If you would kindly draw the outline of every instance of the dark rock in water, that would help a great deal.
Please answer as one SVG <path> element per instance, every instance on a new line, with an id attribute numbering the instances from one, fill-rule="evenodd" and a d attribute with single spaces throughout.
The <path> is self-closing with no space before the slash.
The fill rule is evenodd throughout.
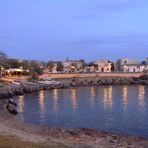
<path id="1" fill-rule="evenodd" d="M 10 114 L 17 115 L 18 112 L 15 110 L 11 110 L 13 111 L 9 111 Z"/>
<path id="2" fill-rule="evenodd" d="M 16 109 L 17 104 L 15 102 L 11 102 L 10 99 L 6 107 L 10 114 L 16 115 L 18 113 Z"/>

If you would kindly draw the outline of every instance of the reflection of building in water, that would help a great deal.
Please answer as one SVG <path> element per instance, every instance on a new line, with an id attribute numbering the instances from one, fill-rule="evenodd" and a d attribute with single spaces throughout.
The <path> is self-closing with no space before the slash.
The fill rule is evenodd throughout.
<path id="1" fill-rule="evenodd" d="M 112 86 L 108 86 L 110 87 L 105 88 L 107 87 L 104 88 L 104 94 L 103 101 L 105 109 L 107 107 L 112 107 L 113 103 L 113 90 Z"/>
<path id="2" fill-rule="evenodd" d="M 76 89 L 72 88 L 74 89 L 71 89 L 71 98 L 73 111 L 75 111 L 77 108 L 77 96 Z"/>
<path id="3" fill-rule="evenodd" d="M 140 85 L 139 88 L 139 95 L 138 99 L 139 101 L 139 105 L 142 107 L 144 107 L 145 103 L 144 96 L 145 98 L 145 86 Z"/>
<path id="4" fill-rule="evenodd" d="M 123 101 L 124 109 L 126 109 L 128 104 L 128 87 L 127 86 L 123 86 Z"/>
<path id="5" fill-rule="evenodd" d="M 96 94 L 95 89 L 92 85 L 92 87 L 90 87 L 90 94 L 91 94 L 90 98 L 90 102 L 93 107 L 95 104 L 95 98 Z"/>
<path id="6" fill-rule="evenodd" d="M 45 91 L 43 90 L 42 89 L 39 93 L 39 100 L 40 110 L 41 118 L 44 118 L 45 112 Z"/>
<path id="7" fill-rule="evenodd" d="M 19 112 L 23 112 L 24 110 L 24 96 L 19 96 L 18 99 L 18 110 Z"/>
<path id="8" fill-rule="evenodd" d="M 54 107 L 53 105 L 54 111 L 57 111 L 58 107 L 58 98 L 59 100 L 58 93 L 58 89 L 54 89 L 52 92 L 53 92 L 52 96 L 53 94 L 53 101 L 54 99 L 53 103 L 54 101 Z"/>

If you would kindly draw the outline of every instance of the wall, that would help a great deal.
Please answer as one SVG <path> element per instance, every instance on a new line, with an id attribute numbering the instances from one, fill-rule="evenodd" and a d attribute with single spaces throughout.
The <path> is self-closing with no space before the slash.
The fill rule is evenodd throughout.
<path id="1" fill-rule="evenodd" d="M 52 78 L 70 78 L 79 77 L 83 78 L 88 77 L 139 77 L 143 75 L 142 73 L 87 73 L 85 74 L 49 74 L 49 77 Z"/>

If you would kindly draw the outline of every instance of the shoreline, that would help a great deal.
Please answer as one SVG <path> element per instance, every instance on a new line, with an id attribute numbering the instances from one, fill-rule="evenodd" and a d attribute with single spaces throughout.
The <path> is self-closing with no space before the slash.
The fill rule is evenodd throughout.
<path id="1" fill-rule="evenodd" d="M 92 147 L 96 148 L 99 146 L 103 148 L 110 147 L 138 147 L 136 148 L 143 147 L 148 147 L 148 138 L 144 138 L 136 136 L 132 136 L 123 134 L 119 134 L 108 132 L 104 132 L 93 129 L 79 128 L 62 128 L 54 127 L 38 126 L 23 122 L 23 121 L 16 116 L 10 115 L 6 109 L 6 105 L 7 99 L 13 97 L 17 95 L 22 95 L 36 91 L 42 90 L 46 90 L 66 88 L 83 86 L 98 85 L 100 86 L 103 85 L 148 85 L 147 80 L 142 80 L 138 78 L 130 78 L 124 79 L 120 78 L 116 79 L 115 83 L 112 84 L 110 80 L 115 80 L 112 78 L 105 79 L 103 78 L 99 79 L 100 84 L 95 83 L 99 81 L 96 78 L 92 83 L 92 78 L 87 78 L 82 79 L 76 78 L 71 79 L 61 79 L 62 85 L 47 85 L 41 84 L 34 82 L 27 82 L 23 83 L 19 86 L 13 85 L 8 85 L 0 88 L 0 135 L 15 136 L 19 138 L 23 141 L 45 144 L 49 145 L 53 145 L 57 148 L 59 144 L 65 147 Z M 86 79 L 89 83 L 86 84 Z M 117 84 L 118 81 L 122 84 Z M 105 81 L 105 84 L 101 83 Z M 85 81 L 85 85 L 84 84 Z"/>
<path id="2" fill-rule="evenodd" d="M 87 78 L 74 78 L 58 79 L 54 79 L 62 82 L 60 83 L 62 84 L 54 84 L 50 85 L 38 83 L 37 81 L 27 82 L 21 82 L 20 85 L 15 85 L 8 83 L 3 86 L 0 87 L 0 99 L 6 99 L 11 98 L 15 96 L 22 95 L 36 91 L 44 90 L 61 89 L 74 87 L 87 86 L 93 86 L 110 85 L 143 85 L 147 86 L 148 84 L 148 78 L 146 77 L 126 77 L 128 78 L 122 77 L 105 77 L 93 78 L 89 78 L 85 77 Z"/>

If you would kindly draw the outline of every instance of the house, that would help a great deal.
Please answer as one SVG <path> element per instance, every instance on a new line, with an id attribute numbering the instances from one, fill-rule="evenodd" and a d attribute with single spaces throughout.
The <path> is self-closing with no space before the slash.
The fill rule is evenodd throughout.
<path id="1" fill-rule="evenodd" d="M 123 72 L 143 72 L 148 70 L 148 66 L 147 65 L 137 64 L 126 64 L 128 65 L 124 65 L 123 70 Z"/>
<path id="2" fill-rule="evenodd" d="M 63 61 L 62 63 L 64 67 L 64 72 L 67 73 L 77 73 L 82 72 L 83 62 L 80 60 L 65 60 L 67 61 Z"/>
<path id="3" fill-rule="evenodd" d="M 123 68 L 123 72 L 139 72 L 140 68 L 140 65 L 130 64 L 126 65 L 124 65 Z"/>
<path id="4" fill-rule="evenodd" d="M 111 62 L 110 62 L 107 60 L 97 60 L 93 63 L 99 67 L 96 68 L 96 72 L 111 72 L 112 71 L 111 68 L 112 70 Z"/>
<path id="5" fill-rule="evenodd" d="M 141 64 L 139 60 L 130 58 L 121 58 L 123 59 L 118 59 L 116 62 L 116 71 L 125 71 L 127 65 L 131 67 L 131 69 L 133 69 L 134 71 L 134 68 L 135 68 L 135 71 L 137 71 L 136 68 L 137 70 L 136 66 L 140 66 L 139 65 Z M 136 67 L 132 67 L 134 66 Z"/>
<path id="6" fill-rule="evenodd" d="M 95 70 L 94 66 L 85 66 L 85 68 L 83 70 L 84 73 L 91 73 L 95 72 Z"/>

